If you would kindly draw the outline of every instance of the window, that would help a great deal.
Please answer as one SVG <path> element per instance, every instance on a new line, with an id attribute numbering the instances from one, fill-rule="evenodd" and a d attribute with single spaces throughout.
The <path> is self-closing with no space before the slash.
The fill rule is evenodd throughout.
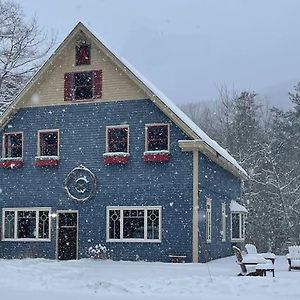
<path id="1" fill-rule="evenodd" d="M 107 241 L 134 242 L 161 242 L 161 207 L 107 207 Z"/>
<path id="2" fill-rule="evenodd" d="M 23 134 L 21 133 L 5 133 L 3 137 L 3 158 L 22 158 L 23 154 Z"/>
<path id="3" fill-rule="evenodd" d="M 153 124 L 149 125 L 146 125 L 146 151 L 169 151 L 169 125 L 167 124 Z"/>
<path id="4" fill-rule="evenodd" d="M 235 241 L 244 240 L 245 236 L 245 213 L 237 212 L 232 212 L 231 215 L 231 237 L 233 241 Z"/>
<path id="5" fill-rule="evenodd" d="M 221 223 L 222 230 L 221 228 L 222 241 L 225 242 L 226 240 L 226 204 L 224 203 L 221 204 L 221 208 L 222 212 L 221 210 L 222 216 L 221 214 L 221 219 L 222 225 Z"/>
<path id="6" fill-rule="evenodd" d="M 111 153 L 121 152 L 125 153 L 129 153 L 129 144 L 128 140 L 129 134 L 129 127 L 127 126 L 110 126 L 106 127 L 106 152 Z"/>
<path id="7" fill-rule="evenodd" d="M 212 231 L 211 218 L 212 206 L 211 208 L 212 201 L 211 199 L 207 199 L 206 204 L 206 236 L 207 242 L 211 242 L 212 238 Z"/>
<path id="8" fill-rule="evenodd" d="M 90 45 L 84 44 L 80 45 L 77 45 L 76 48 L 76 65 L 86 65 L 90 64 L 90 52 L 91 48 Z"/>
<path id="9" fill-rule="evenodd" d="M 52 156 L 58 157 L 59 155 L 59 131 L 57 130 L 41 130 L 39 131 L 38 132 L 38 151 L 37 155 L 43 157 L 54 157 Z"/>
<path id="10" fill-rule="evenodd" d="M 3 240 L 24 240 L 28 241 L 33 240 L 50 240 L 50 209 L 42 208 L 28 208 L 24 209 L 3 209 Z"/>
<path id="11" fill-rule="evenodd" d="M 65 101 L 90 100 L 88 99 L 102 98 L 102 73 L 101 69 L 96 71 L 85 72 L 71 73 L 66 73 L 64 77 L 64 95 Z"/>

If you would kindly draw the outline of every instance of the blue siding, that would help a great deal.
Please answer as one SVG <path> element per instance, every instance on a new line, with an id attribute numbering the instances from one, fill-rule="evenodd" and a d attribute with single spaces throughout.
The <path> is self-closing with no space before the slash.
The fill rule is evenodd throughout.
<path id="1" fill-rule="evenodd" d="M 200 233 L 199 238 L 199 257 L 201 262 L 222 257 L 227 256 L 232 254 L 231 246 L 230 201 L 235 200 L 239 201 L 240 195 L 240 180 L 227 171 L 225 170 L 209 159 L 205 155 L 201 155 L 199 166 L 200 164 L 199 185 L 200 194 L 199 201 L 200 214 L 199 223 L 200 227 L 199 229 Z M 206 243 L 206 221 L 205 217 L 206 209 L 206 199 L 207 197 L 212 199 L 212 239 L 211 243 Z M 226 202 L 226 212 L 227 216 L 226 223 L 226 241 L 222 243 L 221 228 L 221 203 Z"/>
<path id="2" fill-rule="evenodd" d="M 19 169 L 0 170 L 0 187 L 2 191 L 0 195 L 0 208 L 7 207 L 51 207 L 53 212 L 59 209 L 71 209 L 79 211 L 79 257 L 86 257 L 89 247 L 99 243 L 104 244 L 113 251 L 113 258 L 120 259 L 168 260 L 168 254 L 185 254 L 190 262 L 192 258 L 192 153 L 181 152 L 177 141 L 188 137 L 149 100 L 130 101 L 31 108 L 24 108 L 19 111 L 1 133 L 13 131 L 24 131 L 24 166 Z M 162 205 L 162 243 L 106 243 L 106 205 Z M 145 123 L 167 122 L 171 124 L 171 161 L 161 164 L 147 163 L 143 162 Z M 104 165 L 102 155 L 105 151 L 105 125 L 130 124 L 130 155 L 129 164 L 122 166 Z M 68 198 L 63 188 L 63 183 L 67 174 L 79 164 L 83 164 L 97 176 L 97 191 L 94 198 L 84 203 L 78 203 Z M 0 246 L 0 257 L 40 257 L 55 258 L 56 240 L 56 220 L 52 219 L 51 242 L 13 242 L 1 241 Z M 34 159 L 36 155 L 37 133 L 39 129 L 60 129 L 60 163 L 58 167 L 48 168 L 34 167 Z"/>

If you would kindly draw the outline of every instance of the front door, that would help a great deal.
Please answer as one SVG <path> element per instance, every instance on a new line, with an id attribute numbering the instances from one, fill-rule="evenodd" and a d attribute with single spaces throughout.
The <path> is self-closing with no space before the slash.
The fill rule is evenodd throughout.
<path id="1" fill-rule="evenodd" d="M 57 227 L 57 258 L 60 260 L 68 260 L 77 259 L 77 249 L 78 227 L 78 213 L 73 211 L 69 211 L 67 212 L 58 212 L 57 217 L 58 226 Z"/>

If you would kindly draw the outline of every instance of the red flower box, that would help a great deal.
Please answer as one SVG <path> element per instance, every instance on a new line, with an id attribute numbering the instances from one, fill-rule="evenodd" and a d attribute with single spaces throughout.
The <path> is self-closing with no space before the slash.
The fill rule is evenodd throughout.
<path id="1" fill-rule="evenodd" d="M 57 157 L 48 157 L 50 158 L 44 157 L 36 157 L 35 164 L 38 167 L 53 167 L 58 165 L 59 163 L 59 158 Z"/>
<path id="2" fill-rule="evenodd" d="M 156 152 L 158 153 L 152 152 L 145 152 L 144 155 L 144 161 L 147 162 L 166 162 L 170 160 L 170 154 L 167 152 Z"/>
<path id="3" fill-rule="evenodd" d="M 9 169 L 10 167 L 10 169 L 19 168 L 23 166 L 23 160 L 13 159 L 14 158 L 10 159 L 2 160 L 0 162 L 0 168 L 5 168 Z"/>
<path id="4" fill-rule="evenodd" d="M 113 152 L 111 155 L 110 152 L 108 156 L 108 154 L 104 154 L 104 163 L 107 164 L 127 164 L 129 160 L 129 155 L 127 153 L 122 155 L 118 154 L 113 155 Z"/>

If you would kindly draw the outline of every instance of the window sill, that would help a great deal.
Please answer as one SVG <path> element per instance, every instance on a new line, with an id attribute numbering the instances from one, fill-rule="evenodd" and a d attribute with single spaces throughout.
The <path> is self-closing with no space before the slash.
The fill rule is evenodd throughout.
<path id="1" fill-rule="evenodd" d="M 59 162 L 59 157 L 57 156 L 39 156 L 35 158 L 35 165 L 38 167 L 49 167 L 58 166 Z"/>
<path id="2" fill-rule="evenodd" d="M 127 164 L 129 160 L 129 153 L 123 152 L 110 152 L 108 153 L 104 153 L 103 156 L 105 165 L 106 164 Z"/>
<path id="3" fill-rule="evenodd" d="M 161 151 L 145 151 L 144 154 L 144 161 L 147 162 L 160 162 L 160 163 L 169 161 L 170 159 L 170 152 L 165 150 Z"/>
<path id="4" fill-rule="evenodd" d="M 246 240 L 243 238 L 234 238 L 236 239 L 231 239 L 231 242 L 243 242 Z"/>
<path id="5" fill-rule="evenodd" d="M 106 242 L 113 243 L 161 243 L 161 240 L 155 239 L 152 240 L 148 239 L 150 240 L 142 239 L 107 239 Z"/>
<path id="6" fill-rule="evenodd" d="M 3 238 L 2 241 L 5 242 L 51 242 L 51 239 L 43 239 L 31 238 L 27 238 L 19 239 L 21 238 L 16 239 L 8 238 Z"/>
<path id="7" fill-rule="evenodd" d="M 4 158 L 0 160 L 0 168 L 13 169 L 17 168 L 21 168 L 23 165 L 23 159 L 21 158 Z"/>

